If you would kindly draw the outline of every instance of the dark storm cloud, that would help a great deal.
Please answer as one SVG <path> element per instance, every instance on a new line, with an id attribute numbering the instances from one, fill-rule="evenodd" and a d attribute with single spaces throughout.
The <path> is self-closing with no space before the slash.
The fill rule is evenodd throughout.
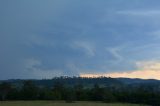
<path id="1" fill-rule="evenodd" d="M 160 24 L 158 18 L 160 15 L 159 1 L 152 2 L 148 0 L 141 0 L 129 1 L 121 0 L 117 1 L 109 0 L 96 1 L 89 0 L 85 1 L 77 0 L 45 0 L 47 1 L 39 0 L 13 0 L 15 1 L 7 0 L 1 0 L 0 3 L 0 69 L 0 79 L 17 78 L 50 78 L 54 76 L 67 75 L 71 76 L 75 75 L 79 75 L 82 73 L 101 73 L 118 72 L 134 70 L 137 68 L 136 63 L 138 61 L 147 61 L 159 59 L 159 29 Z"/>

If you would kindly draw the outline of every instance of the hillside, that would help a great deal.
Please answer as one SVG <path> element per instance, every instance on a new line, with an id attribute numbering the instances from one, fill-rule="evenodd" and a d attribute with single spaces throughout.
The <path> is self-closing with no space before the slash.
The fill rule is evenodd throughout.
<path id="1" fill-rule="evenodd" d="M 48 79 L 34 80 L 36 79 L 28 80 L 16 79 L 0 81 L 0 100 L 53 100 L 65 100 L 68 104 L 68 102 L 81 101 L 99 101 L 109 103 L 128 103 L 143 104 L 147 104 L 156 106 L 160 106 L 160 81 L 151 79 L 146 80 L 142 79 L 118 78 L 103 77 L 95 78 L 91 78 L 71 77 L 56 77 L 52 79 Z"/>
<path id="2" fill-rule="evenodd" d="M 96 84 L 98 84 L 102 87 L 106 87 L 117 86 L 136 86 L 140 85 L 151 86 L 160 86 L 160 80 L 150 79 L 139 79 L 123 78 L 114 78 L 106 77 L 90 78 L 73 77 L 67 77 L 61 76 L 63 77 L 56 77 L 52 79 L 39 79 L 41 80 L 29 79 L 32 81 L 38 86 L 43 87 L 49 87 L 49 88 L 53 87 L 53 86 L 56 82 L 60 82 L 66 86 L 72 87 L 78 84 L 81 84 L 88 88 L 92 87 Z M 22 86 L 24 81 L 25 81 L 27 80 L 19 79 L 11 79 L 9 80 L 1 80 L 0 82 L 8 82 L 16 86 L 20 87 Z"/>

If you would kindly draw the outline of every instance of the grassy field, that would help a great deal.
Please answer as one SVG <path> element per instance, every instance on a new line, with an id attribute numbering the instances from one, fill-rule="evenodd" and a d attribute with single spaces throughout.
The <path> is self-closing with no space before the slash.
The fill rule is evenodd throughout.
<path id="1" fill-rule="evenodd" d="M 47 101 L 8 101 L 2 102 L 1 100 L 0 105 L 1 106 L 143 106 L 145 105 L 130 104 L 123 104 L 119 103 L 111 104 L 113 103 L 109 104 L 111 103 L 105 103 L 91 102 L 83 102 L 69 103 L 61 102 Z"/>

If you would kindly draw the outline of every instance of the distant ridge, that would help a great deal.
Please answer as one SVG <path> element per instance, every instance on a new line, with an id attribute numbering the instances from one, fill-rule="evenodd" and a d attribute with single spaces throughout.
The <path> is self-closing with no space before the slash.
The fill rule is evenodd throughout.
<path id="1" fill-rule="evenodd" d="M 119 78 L 103 77 L 104 76 L 94 78 L 90 77 L 74 77 L 63 76 L 59 77 L 55 77 L 51 79 L 14 79 L 4 80 L 0 80 L 0 84 L 2 82 L 9 82 L 14 85 L 18 86 L 22 86 L 23 82 L 27 80 L 29 80 L 33 81 L 36 85 L 40 86 L 44 87 L 42 86 L 52 87 L 54 83 L 59 82 L 60 82 L 66 85 L 67 86 L 73 86 L 77 84 L 82 84 L 87 87 L 93 87 L 95 83 L 96 84 L 99 84 L 101 86 L 105 86 L 103 87 L 110 86 L 118 86 L 129 85 L 133 85 L 135 86 L 141 84 L 149 85 L 153 85 L 160 86 L 160 80 L 152 79 L 147 79 L 131 78 Z"/>

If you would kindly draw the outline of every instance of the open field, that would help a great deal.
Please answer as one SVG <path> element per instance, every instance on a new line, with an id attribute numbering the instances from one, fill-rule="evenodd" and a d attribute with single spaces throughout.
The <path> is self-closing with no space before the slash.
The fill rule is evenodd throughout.
<path id="1" fill-rule="evenodd" d="M 144 105 L 130 104 L 125 104 L 117 103 L 111 104 L 113 103 L 107 103 L 93 102 L 83 102 L 69 103 L 61 102 L 47 101 L 4 101 L 2 102 L 1 100 L 0 105 L 1 106 L 146 106 Z"/>

